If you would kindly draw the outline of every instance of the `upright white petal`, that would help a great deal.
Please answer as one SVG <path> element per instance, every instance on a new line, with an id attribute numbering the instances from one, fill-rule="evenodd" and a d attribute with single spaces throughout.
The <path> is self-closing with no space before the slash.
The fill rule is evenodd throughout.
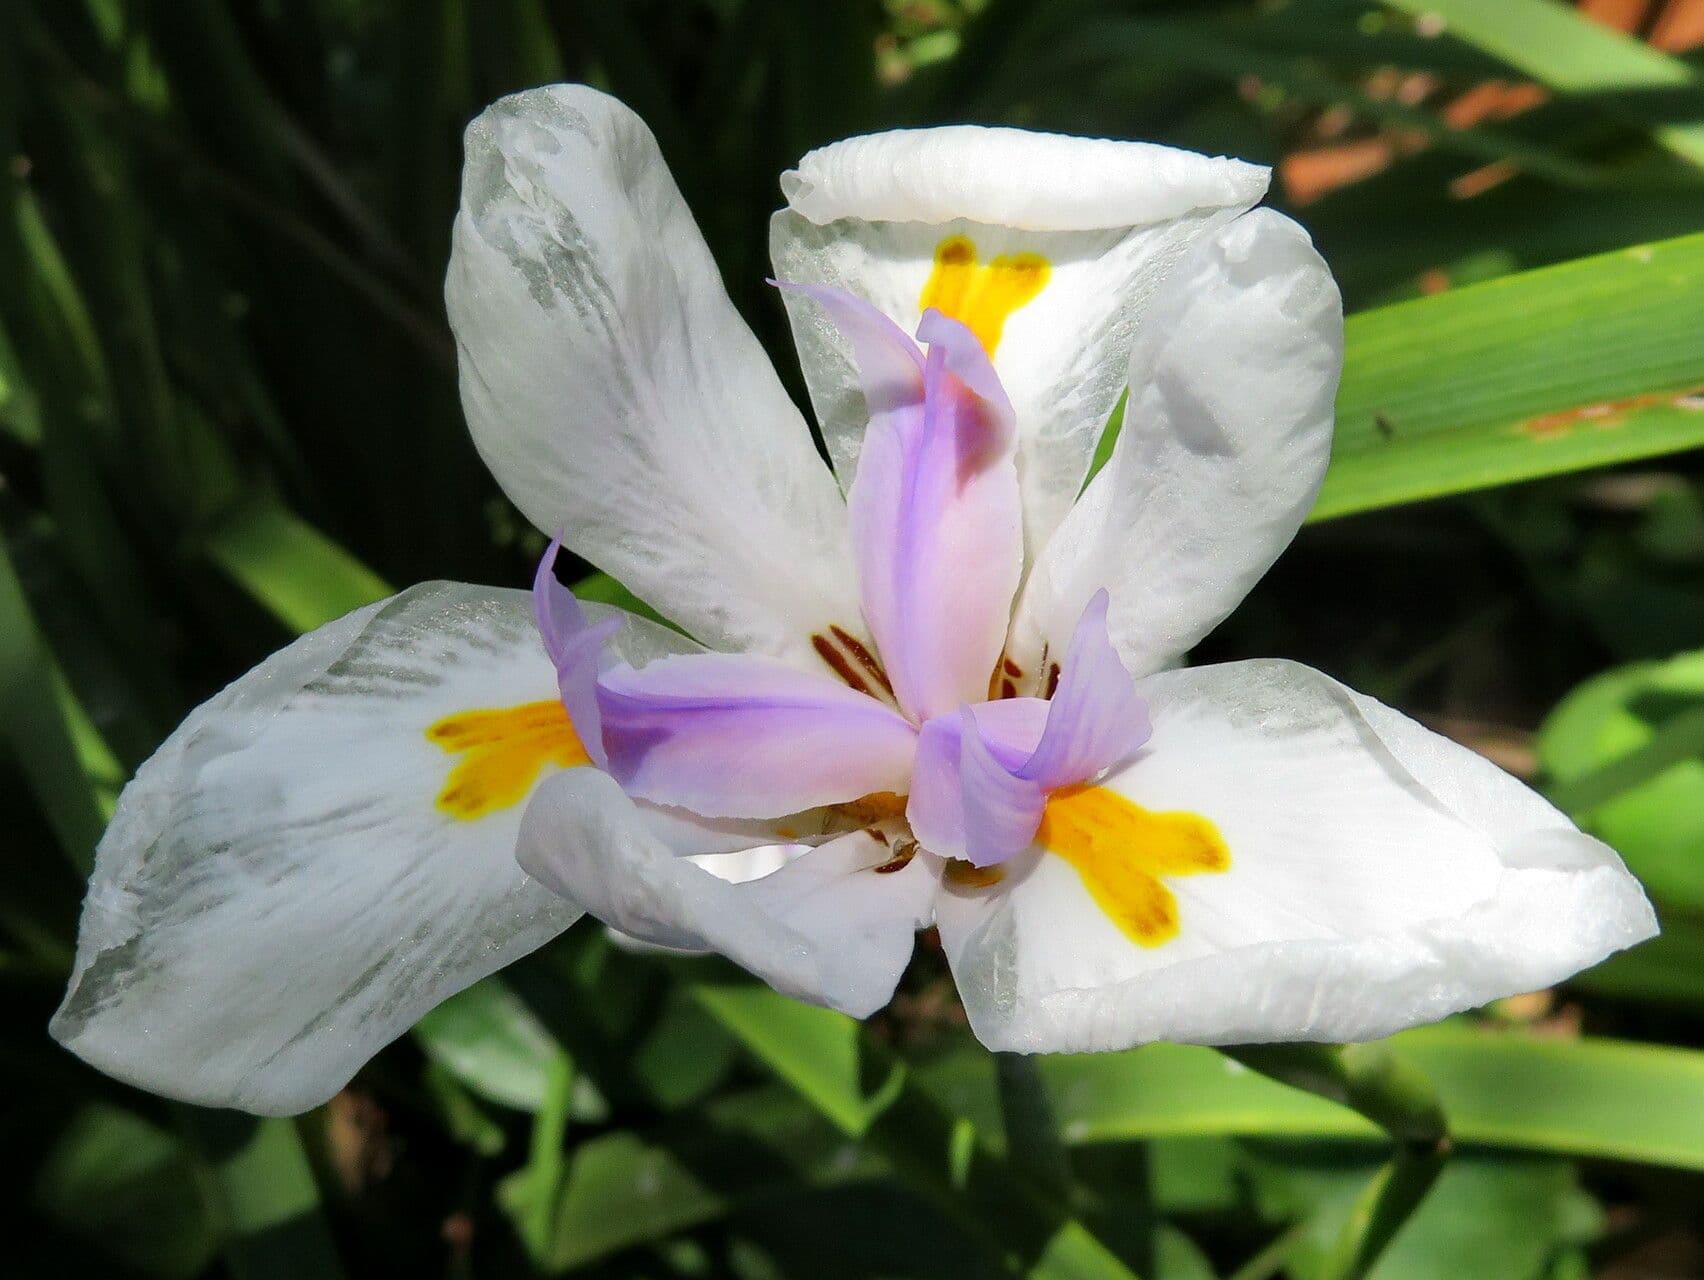
<path id="1" fill-rule="evenodd" d="M 1269 175 L 1262 167 L 1149 144 L 1077 138 L 1005 129 L 958 126 L 860 137 L 813 151 L 781 180 L 789 205 L 771 223 L 771 250 L 778 278 L 845 288 L 877 306 L 910 331 L 929 302 L 937 255 L 951 242 L 968 241 L 975 259 L 964 271 L 1038 254 L 1046 270 L 982 293 L 980 317 L 940 308 L 993 338 L 993 362 L 1017 412 L 1028 549 L 1033 556 L 1076 496 L 1102 429 L 1123 388 L 1131 345 L 1155 294 L 1192 242 L 1262 198 Z M 845 340 L 806 302 L 788 295 L 787 304 L 813 404 L 843 486 L 850 484 L 868 418 Z M 996 296 L 1013 305 L 986 306 Z"/>
<path id="2" fill-rule="evenodd" d="M 459 713 L 555 703 L 555 676 L 535 632 L 526 593 L 434 582 L 365 608 L 297 640 L 195 711 L 136 774 L 99 847 L 83 915 L 73 979 L 51 1030 L 62 1043 L 108 1074 L 174 1098 L 271 1114 L 298 1112 L 331 1096 L 369 1057 L 442 999 L 549 940 L 582 911 L 523 875 L 513 856 L 527 791 L 559 765 L 540 755 L 536 776 L 506 770 L 522 790 L 476 819 L 451 816 L 437 802 L 465 760 L 426 736 L 429 727 Z M 639 650 L 654 651 L 661 629 L 634 620 Z"/>
<path id="3" fill-rule="evenodd" d="M 476 445 L 507 493 L 542 531 L 564 530 L 566 546 L 602 567 L 712 648 L 789 656 L 818 668 L 809 637 L 833 625 L 861 632 L 842 503 L 801 419 L 752 333 L 733 308 L 710 254 L 644 123 L 620 103 L 587 87 L 568 85 L 534 90 L 501 100 L 471 123 L 446 296 L 460 357 L 463 404 Z"/>
<path id="4" fill-rule="evenodd" d="M 1284 216 L 1262 209 L 1244 215 L 1201 242 L 1167 281 L 1138 331 L 1129 369 L 1130 394 L 1115 451 L 1056 530 L 1025 587 L 1014 628 L 1013 656 L 1034 665 L 1043 646 L 1060 653 L 1087 601 L 1102 587 L 1110 590 L 1109 631 L 1126 667 L 1141 676 L 1175 660 L 1231 611 L 1292 539 L 1316 496 L 1329 457 L 1335 393 L 1342 363 L 1342 311 L 1336 284 L 1303 230 Z"/>
<path id="5" fill-rule="evenodd" d="M 1155 722 L 1150 744 L 1106 785 L 1151 812 L 1191 812 L 1215 824 L 1230 854 L 1226 870 L 1161 878 L 1176 904 L 1180 930 L 1170 941 L 1144 947 L 1113 924 L 1075 868 L 1057 854 L 1034 851 L 992 889 L 945 889 L 937 907 L 941 933 L 976 1033 L 992 1048 L 1031 1051 L 1103 1050 L 1156 1040 L 1204 1043 L 1365 1040 L 1508 995 L 1553 984 L 1656 931 L 1650 905 L 1616 855 L 1493 765 L 1304 666 L 1265 660 L 1161 673 L 1138 683 Z"/>
<path id="6" fill-rule="evenodd" d="M 912 952 L 915 930 L 927 923 L 937 884 L 930 859 L 921 856 L 890 872 L 876 870 L 892 861 L 892 849 L 860 830 L 804 852 L 770 874 L 736 883 L 671 852 L 647 833 L 638 811 L 609 776 L 592 770 L 573 770 L 544 785 L 529 807 L 520 837 L 519 860 L 538 879 L 580 902 L 602 922 L 632 939 L 669 949 L 719 952 L 786 994 L 863 1018 L 886 1004 Z"/>

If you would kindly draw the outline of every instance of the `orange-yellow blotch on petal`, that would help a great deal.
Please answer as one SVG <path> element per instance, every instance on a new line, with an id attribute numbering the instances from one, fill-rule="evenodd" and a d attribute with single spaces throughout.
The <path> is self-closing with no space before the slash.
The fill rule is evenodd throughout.
<path id="1" fill-rule="evenodd" d="M 1180 924 L 1176 898 L 1161 878 L 1227 871 L 1231 860 L 1227 845 L 1212 821 L 1191 812 L 1152 812 L 1109 789 L 1092 786 L 1076 786 L 1058 790 L 1049 796 L 1035 842 L 1068 861 L 1079 874 L 1095 901 L 1120 928 L 1139 945 L 1159 947 L 1179 934 Z"/>
<path id="2" fill-rule="evenodd" d="M 545 766 L 571 767 L 589 763 L 589 758 L 561 702 L 553 699 L 501 709 L 478 709 L 455 713 L 427 727 L 426 737 L 448 752 L 463 757 L 450 772 L 436 802 L 439 809 L 457 819 L 471 821 L 510 807 L 526 798 Z"/>
<path id="3" fill-rule="evenodd" d="M 936 249 L 934 267 L 920 297 L 921 309 L 935 308 L 969 328 L 990 356 L 995 354 L 1007 317 L 1041 293 L 1052 270 L 1047 259 L 1036 253 L 1002 254 L 986 264 L 979 263 L 976 248 L 971 239 L 961 235 L 944 239 Z"/>

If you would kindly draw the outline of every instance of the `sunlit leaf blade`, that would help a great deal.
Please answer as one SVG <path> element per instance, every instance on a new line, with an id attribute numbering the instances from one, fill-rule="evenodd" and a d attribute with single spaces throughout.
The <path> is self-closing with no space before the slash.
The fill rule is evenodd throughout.
<path id="1" fill-rule="evenodd" d="M 1521 70 L 1548 87 L 1565 94 L 1598 98 L 1604 108 L 1646 127 L 1670 151 L 1694 164 L 1704 165 L 1704 84 L 1686 63 L 1591 19 L 1573 8 L 1551 0 L 1385 0 L 1393 7 L 1414 15 L 1441 19 L 1445 32 Z"/>
<path id="2" fill-rule="evenodd" d="M 1194 22 L 1120 18 L 1100 20 L 1083 26 L 1055 49 L 1051 63 L 1028 70 L 1035 76 L 1067 78 L 1099 65 L 1142 64 L 1156 59 L 1226 83 L 1246 83 L 1250 77 L 1285 94 L 1293 102 L 1344 110 L 1440 148 L 1483 161 L 1517 163 L 1526 171 L 1570 187 L 1599 185 L 1608 175 L 1549 146 L 1536 145 L 1515 133 L 1486 126 L 1466 127 L 1447 124 L 1436 112 L 1373 94 L 1339 77 L 1322 72 L 1314 59 L 1276 56 L 1242 42 L 1239 32 L 1226 26 L 1216 30 Z"/>
<path id="3" fill-rule="evenodd" d="M 700 984 L 693 989 L 699 1003 L 775 1073 L 792 1086 L 846 1134 L 861 1134 L 890 1099 L 896 1080 L 886 1073 L 874 1090 L 866 1086 L 858 1023 L 835 1012 L 779 997 L 767 988 L 749 982 L 722 985 Z"/>
<path id="4" fill-rule="evenodd" d="M 1398 1055 L 1419 1067 L 1436 1084 L 1457 1143 L 1606 1158 L 1693 1169 L 1704 1168 L 1704 1053 L 1606 1040 L 1552 1040 L 1446 1026 L 1403 1033 L 1390 1041 Z M 1042 1065 L 1067 1139 L 1077 1143 L 1223 1134 L 1377 1140 L 1381 1132 L 1371 1123 L 1337 1105 L 1273 1082 L 1208 1049 L 1162 1044 L 1120 1054 L 1051 1057 Z M 922 1071 L 924 1085 L 980 1126 L 994 1124 L 988 1064 L 976 1056 L 952 1057 Z"/>
<path id="5" fill-rule="evenodd" d="M 549 1092 L 552 1065 L 564 1052 L 525 1004 L 499 978 L 489 978 L 461 992 L 433 1009 L 415 1026 L 414 1035 L 427 1055 L 482 1098 L 516 1109 L 537 1112 Z"/>
<path id="6" fill-rule="evenodd" d="M 294 631 L 303 632 L 389 593 L 385 582 L 307 522 L 272 501 L 258 499 L 229 514 L 206 538 L 208 556 L 282 623 Z"/>
<path id="7" fill-rule="evenodd" d="M 1567 263 L 1356 314 L 1347 321 L 1345 366 L 1331 469 L 1310 519 L 1316 520 L 1688 449 L 1704 443 L 1704 283 L 1704 235 L 1695 235 Z"/>
<path id="8" fill-rule="evenodd" d="M 1639 663 L 1606 672 L 1574 690 L 1555 710 L 1540 729 L 1537 747 L 1553 799 L 1621 853 L 1661 905 L 1677 907 L 1704 922 L 1704 860 L 1698 856 L 1704 836 L 1704 691 L 1704 653 L 1693 652 L 1658 663 Z"/>

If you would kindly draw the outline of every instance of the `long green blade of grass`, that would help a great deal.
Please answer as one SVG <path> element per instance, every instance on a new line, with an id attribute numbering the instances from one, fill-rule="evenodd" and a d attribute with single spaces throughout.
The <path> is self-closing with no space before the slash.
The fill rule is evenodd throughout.
<path id="1" fill-rule="evenodd" d="M 341 547 L 292 512 L 269 500 L 258 499 L 232 512 L 210 532 L 205 543 L 207 554 L 239 585 L 289 629 L 302 633 L 391 592 L 385 582 Z"/>
<path id="2" fill-rule="evenodd" d="M 1689 449 L 1704 441 L 1704 237 L 1695 235 L 1570 262 L 1350 316 L 1332 465 L 1311 518 L 1315 520 Z"/>
<path id="3" fill-rule="evenodd" d="M 79 720 L 69 718 L 70 694 L 39 634 L 5 543 L 0 540 L 0 736 L 11 750 L 66 853 L 80 869 L 89 867 L 106 818 L 75 733 Z"/>
<path id="4" fill-rule="evenodd" d="M 1403 1033 L 1388 1041 L 1396 1055 L 1421 1069 L 1436 1087 L 1457 1143 L 1618 1160 L 1687 1169 L 1704 1169 L 1704 1054 L 1679 1049 L 1605 1040 L 1549 1040 L 1448 1025 Z M 1371 1122 L 1336 1104 L 1273 1082 L 1210 1050 L 1178 1045 L 1155 1045 L 1126 1053 L 1047 1058 L 1042 1067 L 1067 1139 L 1077 1143 L 1232 1134 L 1303 1138 L 1379 1139 L 1380 1131 Z M 924 1072 L 924 1081 L 937 1095 L 955 1100 L 976 1124 L 994 1124 L 990 1069 L 980 1056 L 948 1059 Z"/>

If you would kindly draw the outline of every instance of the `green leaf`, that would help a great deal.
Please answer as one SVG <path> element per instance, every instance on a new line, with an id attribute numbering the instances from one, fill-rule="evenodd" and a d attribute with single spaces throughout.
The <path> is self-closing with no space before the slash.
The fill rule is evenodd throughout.
<path id="1" fill-rule="evenodd" d="M 724 984 L 698 983 L 692 989 L 694 998 L 725 1028 L 844 1132 L 854 1136 L 865 1131 L 903 1083 L 903 1067 L 895 1060 L 885 1068 L 876 1068 L 874 1081 L 866 1081 L 860 1024 L 842 1014 L 782 997 L 760 984 L 741 981 Z"/>
<path id="2" fill-rule="evenodd" d="M 1704 235 L 1694 235 L 1536 270 L 1356 314 L 1348 319 L 1332 464 L 1310 519 L 1316 520 L 1682 450 L 1704 443 L 1704 309 L 1696 304 L 1704 285 Z"/>
<path id="3" fill-rule="evenodd" d="M 481 1098 L 523 1111 L 538 1112 L 549 1092 L 555 1063 L 563 1049 L 526 1005 L 498 978 L 488 978 L 447 999 L 423 1017 L 414 1027 L 414 1036 L 426 1054 Z"/>
<path id="4" fill-rule="evenodd" d="M 1677 912 L 1666 912 L 1662 921 L 1662 933 L 1627 952 L 1623 952 L 1571 979 L 1569 985 L 1609 997 L 1704 1007 L 1704 924 Z"/>
<path id="5" fill-rule="evenodd" d="M 1198 22 L 1114 17 L 1087 24 L 1053 49 L 1047 63 L 1029 69 L 1029 74 L 1052 81 L 1082 76 L 1085 68 L 1110 63 L 1146 70 L 1155 60 L 1233 85 L 1253 77 L 1267 90 L 1280 90 L 1293 102 L 1352 111 L 1357 118 L 1481 161 L 1513 161 L 1529 172 L 1568 186 L 1600 186 L 1610 179 L 1605 171 L 1575 160 L 1551 146 L 1539 146 L 1514 133 L 1487 126 L 1465 127 L 1449 125 L 1435 112 L 1367 91 L 1340 77 L 1321 72 L 1314 59 L 1275 56 L 1243 42 L 1229 27 L 1212 28 Z"/>
<path id="6" fill-rule="evenodd" d="M 695 1103 L 721 1084 L 735 1064 L 738 1048 L 733 1040 L 686 991 L 671 986 L 656 1019 L 632 1053 L 631 1068 L 635 1076 L 645 1082 L 649 1096 L 665 1110 L 677 1110 Z"/>
<path id="7" fill-rule="evenodd" d="M 1454 1133 L 1460 1142 L 1704 1170 L 1704 1053 L 1663 1046 L 1590 1039 L 1574 1041 L 1477 1032 L 1468 1028 L 1446 1026 L 1409 1032 L 1393 1038 L 1393 1047 L 1431 1077 L 1443 1101 Z"/>
<path id="8" fill-rule="evenodd" d="M 1521 70 L 1549 88 L 1572 97 L 1592 97 L 1636 124 L 1646 127 L 1665 148 L 1693 164 L 1704 166 L 1704 87 L 1689 65 L 1635 38 L 1612 29 L 1555 0 L 1385 0 L 1390 6 L 1414 15 L 1441 19 L 1447 33 Z"/>
<path id="9" fill-rule="evenodd" d="M 300 1137 L 292 1121 L 279 1118 L 263 1119 L 185 1107 L 177 1110 L 199 1158 L 200 1174 L 218 1221 L 224 1253 L 236 1280 L 335 1280 L 343 1274 L 327 1227 L 320 1213 L 320 1197 Z"/>
<path id="10" fill-rule="evenodd" d="M 1435 1085 L 1457 1143 L 1704 1170 L 1704 1053 L 1606 1040 L 1547 1040 L 1448 1025 L 1406 1032 L 1387 1041 L 1394 1054 L 1421 1070 Z M 1159 1137 L 1237 1135 L 1378 1141 L 1381 1131 L 1368 1120 L 1321 1098 L 1276 1083 L 1209 1049 L 1160 1044 L 1122 1053 L 1046 1058 L 1041 1067 L 1068 1142 L 1118 1142 Z M 984 1054 L 951 1055 L 920 1070 L 918 1082 L 981 1129 L 994 1125 L 994 1105 Z"/>
<path id="11" fill-rule="evenodd" d="M 1428 1280 L 1448 1276 L 1482 1276 L 1510 1280 L 1536 1280 L 1544 1265 L 1563 1248 L 1591 1238 L 1601 1229 L 1601 1213 L 1579 1188 L 1573 1168 L 1558 1160 L 1468 1155 L 1449 1163 L 1436 1185 L 1369 1274 L 1371 1280 Z M 1311 1206 L 1298 1240 L 1285 1259 L 1292 1280 L 1321 1280 L 1330 1274 L 1328 1255 L 1370 1169 L 1331 1152 L 1287 1147 L 1267 1153 L 1265 1165 L 1257 1174 L 1269 1199 L 1286 1195 Z"/>
<path id="12" fill-rule="evenodd" d="M 784 1087 L 770 1086 L 719 1100 L 651 1136 L 623 1130 L 581 1142 L 575 1147 L 552 1212 L 550 1229 L 539 1263 L 551 1271 L 569 1270 L 624 1248 L 671 1235 L 723 1216 L 741 1206 L 803 1186 L 828 1186 L 885 1173 L 886 1166 L 872 1153 L 854 1143 Z M 501 1186 L 498 1198 L 511 1213 L 520 1213 L 527 1200 L 523 1173 L 517 1173 Z"/>
<path id="13" fill-rule="evenodd" d="M 4 540 L 0 540 L 0 735 L 15 756 L 67 855 L 80 867 L 87 869 L 107 818 L 90 767 L 104 769 L 110 778 L 111 761 L 98 758 L 103 749 L 78 708 L 75 721 L 70 714 L 75 704 L 40 637 Z"/>
<path id="14" fill-rule="evenodd" d="M 652 608 L 636 596 L 624 585 L 607 573 L 596 572 L 574 583 L 573 593 L 580 599 L 612 605 L 664 625 L 672 625 Z"/>
<path id="15" fill-rule="evenodd" d="M 910 1084 L 905 1063 L 874 1043 L 854 1019 L 799 1003 L 753 982 L 695 984 L 698 1001 L 762 1063 L 790 1084 L 844 1135 L 863 1139 L 891 1163 L 906 1184 L 966 1230 L 993 1255 L 1016 1258 L 1032 1277 L 1051 1279 L 1130 1276 L 1129 1270 L 1088 1227 L 1015 1165 L 1004 1161 L 929 1093 Z"/>
<path id="16" fill-rule="evenodd" d="M 206 549 L 210 558 L 289 629 L 300 634 L 390 593 L 384 581 L 322 533 L 280 505 L 268 499 L 257 499 L 230 513 L 207 534 Z"/>
<path id="17" fill-rule="evenodd" d="M 43 1163 L 36 1179 L 35 1200 L 46 1216 L 69 1231 L 86 1237 L 111 1258 L 152 1276 L 189 1278 L 204 1272 L 217 1250 L 218 1235 L 207 1205 L 195 1189 L 194 1164 L 178 1138 L 130 1112 L 105 1104 L 92 1104 L 79 1111 Z"/>
<path id="18" fill-rule="evenodd" d="M 1537 742 L 1539 761 L 1550 779 L 1550 796 L 1621 853 L 1654 896 L 1704 919 L 1704 860 L 1697 855 L 1704 842 L 1704 651 L 1660 662 L 1635 664 L 1604 673 L 1571 692 L 1541 727 Z"/>

